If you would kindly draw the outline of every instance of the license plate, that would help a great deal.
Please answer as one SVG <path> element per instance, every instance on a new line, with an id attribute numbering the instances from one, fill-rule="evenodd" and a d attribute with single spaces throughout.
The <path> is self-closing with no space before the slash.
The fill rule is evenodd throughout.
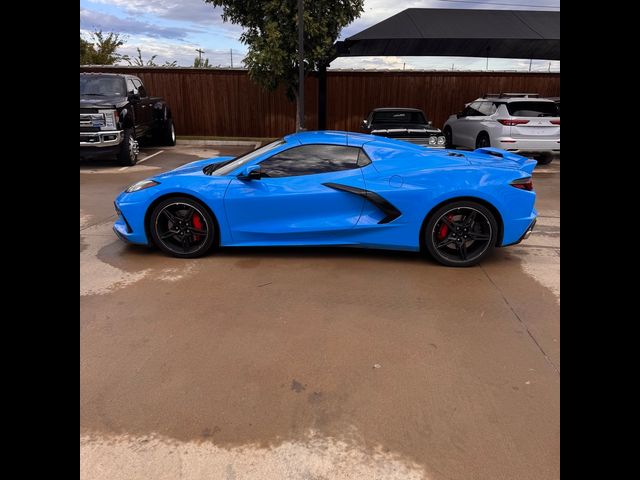
<path id="1" fill-rule="evenodd" d="M 549 128 L 545 127 L 526 127 L 528 128 L 523 128 L 523 131 L 529 134 L 536 135 L 541 135 L 550 134 L 551 132 Z"/>

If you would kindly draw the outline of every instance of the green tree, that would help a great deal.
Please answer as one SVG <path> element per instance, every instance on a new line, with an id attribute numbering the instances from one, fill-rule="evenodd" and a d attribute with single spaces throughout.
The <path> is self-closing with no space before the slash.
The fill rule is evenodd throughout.
<path id="1" fill-rule="evenodd" d="M 255 81 L 271 90 L 283 85 L 290 100 L 298 99 L 298 41 L 297 0 L 266 0 L 258 1 L 236 0 L 204 0 L 205 2 L 223 8 L 222 20 L 243 26 L 243 31 L 240 40 L 248 46 L 248 53 L 243 61 L 248 69 L 250 77 Z M 360 16 L 363 11 L 364 0 L 304 0 L 304 67 L 305 73 L 315 70 L 330 58 L 334 44 L 342 28 Z"/>
<path id="2" fill-rule="evenodd" d="M 136 47 L 137 53 L 137 57 L 134 58 L 133 61 L 128 57 L 123 57 L 130 65 L 141 66 L 158 66 L 154 61 L 157 55 L 153 55 L 150 59 L 145 62 L 142 56 L 141 49 Z"/>
<path id="3" fill-rule="evenodd" d="M 80 36 L 80 65 L 91 64 L 92 56 L 95 51 L 92 44 Z"/>
<path id="4" fill-rule="evenodd" d="M 193 67 L 198 68 L 212 68 L 212 64 L 210 66 L 209 59 L 207 58 L 203 60 L 199 57 L 195 57 Z"/>
<path id="5" fill-rule="evenodd" d="M 120 60 L 128 58 L 116 52 L 125 43 L 125 39 L 121 34 L 111 32 L 105 35 L 102 31 L 97 31 L 90 34 L 91 42 L 80 37 L 80 64 L 105 65 L 112 65 Z"/>

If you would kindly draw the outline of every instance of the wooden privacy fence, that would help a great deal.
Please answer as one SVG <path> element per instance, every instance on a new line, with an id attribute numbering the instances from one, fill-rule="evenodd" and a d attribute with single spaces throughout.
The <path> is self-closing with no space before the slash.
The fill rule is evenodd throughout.
<path id="1" fill-rule="evenodd" d="M 171 106 L 178 135 L 246 137 L 277 137 L 295 131 L 295 104 L 288 101 L 282 89 L 270 92 L 250 80 L 246 71 L 237 70 L 142 67 L 81 67 L 80 72 L 99 72 L 128 73 L 141 77 L 151 95 L 164 97 Z M 327 71 L 327 129 L 359 131 L 361 121 L 371 109 L 378 107 L 414 107 L 424 110 L 435 126 L 442 127 L 448 116 L 462 109 L 466 103 L 485 93 L 516 92 L 538 93 L 543 96 L 560 96 L 560 73 L 462 72 L 423 72 L 401 71 L 388 72 L 346 71 Z M 305 81 L 305 116 L 307 129 L 317 129 L 318 93 L 318 82 L 314 75 Z"/>

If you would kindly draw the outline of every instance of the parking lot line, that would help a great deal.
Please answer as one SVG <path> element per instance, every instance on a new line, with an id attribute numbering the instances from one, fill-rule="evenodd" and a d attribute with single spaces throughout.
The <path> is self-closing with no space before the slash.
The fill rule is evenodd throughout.
<path id="1" fill-rule="evenodd" d="M 151 155 L 144 158 L 145 159 L 139 160 L 136 164 L 136 165 L 144 162 L 151 158 L 160 154 L 164 152 L 164 150 L 161 150 Z M 121 168 L 120 167 L 119 171 L 123 171 L 124 170 L 130 168 L 130 166 L 126 166 Z"/>

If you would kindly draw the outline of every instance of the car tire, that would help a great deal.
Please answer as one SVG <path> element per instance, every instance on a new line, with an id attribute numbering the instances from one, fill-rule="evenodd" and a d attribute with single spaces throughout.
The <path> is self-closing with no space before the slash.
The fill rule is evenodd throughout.
<path id="1" fill-rule="evenodd" d="M 423 230 L 423 244 L 432 258 L 444 265 L 454 267 L 469 267 L 475 265 L 485 258 L 495 247 L 498 235 L 498 223 L 493 213 L 481 203 L 464 200 L 450 203 L 443 206 L 431 214 Z"/>
<path id="2" fill-rule="evenodd" d="M 118 162 L 122 165 L 127 166 L 132 166 L 136 164 L 138 155 L 138 143 L 134 136 L 134 131 L 130 128 L 124 131 L 123 141 L 121 142 L 119 151 L 117 157 Z"/>
<path id="3" fill-rule="evenodd" d="M 553 155 L 551 154 L 543 154 L 533 157 L 537 160 L 537 165 L 546 165 L 551 163 L 553 159 Z"/>
<path id="4" fill-rule="evenodd" d="M 155 206 L 149 218 L 149 231 L 154 244 L 161 250 L 168 255 L 180 258 L 194 258 L 202 256 L 210 250 L 217 237 L 217 224 L 207 208 L 200 202 L 188 197 L 171 197 L 163 200 Z M 207 232 L 204 234 L 199 234 L 194 232 Z"/>
<path id="5" fill-rule="evenodd" d="M 489 136 L 486 132 L 481 132 L 478 136 L 476 140 L 476 149 L 481 148 L 491 147 L 491 144 Z"/>
<path id="6" fill-rule="evenodd" d="M 445 148 L 450 149 L 454 148 L 453 142 L 452 139 L 452 130 L 451 128 L 447 126 L 443 131 L 443 133 L 445 137 Z"/>
<path id="7" fill-rule="evenodd" d="M 172 118 L 167 118 L 163 124 L 162 129 L 159 133 L 159 144 L 163 146 L 176 146 L 176 136 L 174 123 Z"/>

